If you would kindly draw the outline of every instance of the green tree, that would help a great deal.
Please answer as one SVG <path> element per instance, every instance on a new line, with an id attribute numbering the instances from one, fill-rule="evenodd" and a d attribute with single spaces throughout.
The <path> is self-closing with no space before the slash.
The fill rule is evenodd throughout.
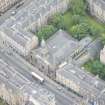
<path id="1" fill-rule="evenodd" d="M 65 27 L 63 17 L 61 14 L 57 14 L 55 15 L 49 19 L 49 25 L 52 25 L 58 29 L 65 29 Z"/>
<path id="2" fill-rule="evenodd" d="M 85 0 L 71 0 L 71 7 L 73 14 L 74 14 L 78 15 L 76 14 L 83 15 L 85 14 L 86 7 L 87 8 Z"/>
<path id="3" fill-rule="evenodd" d="M 51 25 L 46 25 L 48 26 L 45 26 L 38 31 L 37 34 L 37 35 L 39 38 L 40 39 L 44 38 L 46 40 L 55 32 L 58 30 L 53 26 Z"/>
<path id="4" fill-rule="evenodd" d="M 89 71 L 95 75 L 99 75 L 100 78 L 105 80 L 105 65 L 101 63 L 99 59 L 97 59 L 89 61 L 86 65 L 85 63 L 85 68 Z"/>
<path id="5" fill-rule="evenodd" d="M 84 21 L 84 18 L 82 16 L 78 15 L 74 15 L 71 17 L 72 23 L 72 25 L 76 25 L 79 24 Z"/>
<path id="6" fill-rule="evenodd" d="M 80 23 L 82 24 L 73 25 L 75 26 L 71 27 L 70 31 L 72 35 L 76 38 L 80 40 L 81 39 L 88 34 L 89 34 L 89 29 L 90 31 L 89 25 L 85 23 Z"/>
<path id="7" fill-rule="evenodd" d="M 90 35 L 95 37 L 95 38 L 99 36 L 101 32 L 95 28 L 94 27 L 90 27 L 89 33 Z"/>
<path id="8" fill-rule="evenodd" d="M 7 105 L 5 101 L 0 98 L 0 105 Z"/>
<path id="9" fill-rule="evenodd" d="M 101 39 L 104 46 L 105 44 L 105 33 L 104 33 L 102 34 L 101 35 Z"/>

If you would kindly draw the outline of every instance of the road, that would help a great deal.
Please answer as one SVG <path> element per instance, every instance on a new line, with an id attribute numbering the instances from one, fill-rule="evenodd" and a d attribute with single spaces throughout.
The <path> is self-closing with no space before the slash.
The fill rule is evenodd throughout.
<path id="1" fill-rule="evenodd" d="M 7 62 L 14 67 L 18 68 L 17 67 L 20 69 L 17 69 L 19 73 L 20 73 L 26 77 L 31 81 L 36 83 L 36 81 L 32 78 L 31 73 L 32 71 L 37 72 L 37 74 L 41 75 L 42 76 L 44 77 L 42 78 L 46 78 L 44 84 L 42 86 L 46 88 L 50 91 L 54 93 L 57 101 L 57 105 L 78 105 L 77 102 L 78 104 L 81 100 L 81 98 L 75 95 L 70 92 L 63 90 L 62 92 L 59 90 L 57 88 L 58 84 L 57 86 L 54 82 L 53 84 L 53 81 L 44 76 L 36 69 L 32 66 L 30 66 L 30 64 L 23 59 L 19 58 L 19 56 L 17 56 L 17 54 L 13 56 L 12 54 L 12 56 L 5 53 L 0 53 L 0 57 L 2 58 Z"/>
<path id="2" fill-rule="evenodd" d="M 5 20 L 11 17 L 12 15 L 13 17 L 12 12 L 15 11 L 16 11 L 16 13 L 20 10 L 26 6 L 28 6 L 26 5 L 30 3 L 30 0 L 24 0 L 20 1 L 25 3 L 18 8 L 15 7 L 20 3 L 20 2 L 15 5 L 7 11 L 0 16 L 0 25 L 4 23 L 2 22 L 5 22 Z"/>

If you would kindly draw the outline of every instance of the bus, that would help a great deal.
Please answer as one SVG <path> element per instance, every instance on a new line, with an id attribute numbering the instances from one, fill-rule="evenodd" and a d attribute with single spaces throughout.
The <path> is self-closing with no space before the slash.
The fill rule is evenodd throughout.
<path id="1" fill-rule="evenodd" d="M 44 81 L 44 79 L 40 76 L 34 72 L 31 72 L 32 77 L 36 79 L 41 83 L 45 82 Z"/>

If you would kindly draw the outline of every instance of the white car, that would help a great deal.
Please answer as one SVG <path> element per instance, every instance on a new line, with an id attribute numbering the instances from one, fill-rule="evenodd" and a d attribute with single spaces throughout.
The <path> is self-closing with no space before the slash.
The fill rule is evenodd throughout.
<path id="1" fill-rule="evenodd" d="M 62 87 L 58 86 L 57 88 L 60 92 L 62 89 Z"/>
<path id="2" fill-rule="evenodd" d="M 11 14 L 11 15 L 15 15 L 16 13 L 16 11 L 12 11 Z"/>

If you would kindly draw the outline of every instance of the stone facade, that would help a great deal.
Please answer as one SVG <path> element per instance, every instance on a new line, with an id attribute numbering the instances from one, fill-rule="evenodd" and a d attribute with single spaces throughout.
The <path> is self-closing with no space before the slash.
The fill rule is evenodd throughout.
<path id="1" fill-rule="evenodd" d="M 78 67 L 77 66 L 70 63 L 67 64 L 58 70 L 57 69 L 56 76 L 56 80 L 63 85 L 70 89 L 71 89 L 84 97 L 84 99 L 88 100 L 90 102 L 94 102 L 95 100 L 97 104 L 95 105 L 104 105 L 105 103 L 105 82 L 98 78 L 88 73 L 84 70 Z"/>
<path id="2" fill-rule="evenodd" d="M 87 1 L 89 5 L 90 13 L 94 16 L 99 20 L 105 23 L 105 0 L 87 0 Z"/>
<path id="3" fill-rule="evenodd" d="M 20 35 L 19 34 L 18 32 L 9 33 L 12 31 L 8 30 L 7 31 L 6 33 L 6 29 L 4 32 L 4 28 L 1 32 L 0 30 L 0 47 L 3 48 L 8 48 L 9 51 L 9 49 L 14 51 L 20 54 L 20 55 L 27 56 L 33 48 L 35 48 L 38 44 L 38 38 L 35 36 L 31 35 L 31 33 L 26 33 L 29 34 L 30 34 L 31 37 L 25 37 L 28 39 L 23 40 L 23 37 L 19 36 L 16 36 L 16 34 Z"/>
<path id="4" fill-rule="evenodd" d="M 0 13 L 2 13 L 9 9 L 11 6 L 20 1 L 22 0 L 0 0 Z"/>

